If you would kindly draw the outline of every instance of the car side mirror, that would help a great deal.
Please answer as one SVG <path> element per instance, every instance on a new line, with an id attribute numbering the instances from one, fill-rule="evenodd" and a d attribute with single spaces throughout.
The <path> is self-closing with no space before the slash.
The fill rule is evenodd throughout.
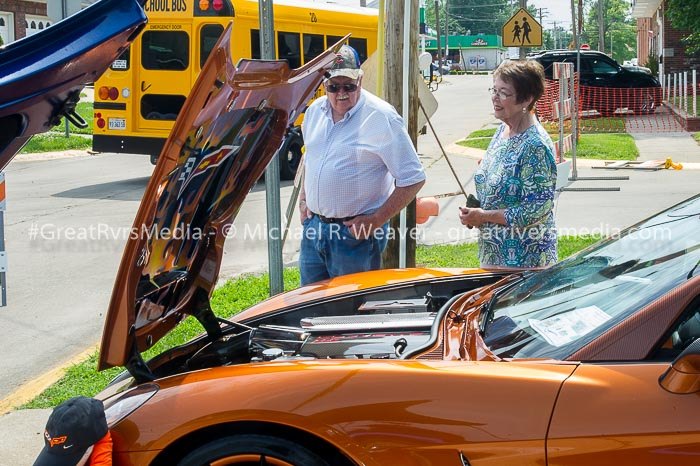
<path id="1" fill-rule="evenodd" d="M 673 361 L 671 365 L 659 379 L 659 385 L 669 392 L 677 394 L 691 394 L 700 392 L 700 337 L 691 344 Z"/>

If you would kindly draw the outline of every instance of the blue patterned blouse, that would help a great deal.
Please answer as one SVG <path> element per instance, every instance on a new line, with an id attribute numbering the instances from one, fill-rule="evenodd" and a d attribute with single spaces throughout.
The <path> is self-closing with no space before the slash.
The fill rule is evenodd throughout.
<path id="1" fill-rule="evenodd" d="M 543 127 L 537 122 L 522 133 L 509 138 L 503 138 L 505 123 L 500 126 L 491 142 L 474 178 L 478 197 L 484 210 L 505 210 L 506 226 L 487 223 L 480 227 L 479 238 L 479 258 L 482 267 L 541 267 L 551 265 L 557 261 L 557 236 L 553 211 L 556 180 L 556 168 L 553 142 Z"/>

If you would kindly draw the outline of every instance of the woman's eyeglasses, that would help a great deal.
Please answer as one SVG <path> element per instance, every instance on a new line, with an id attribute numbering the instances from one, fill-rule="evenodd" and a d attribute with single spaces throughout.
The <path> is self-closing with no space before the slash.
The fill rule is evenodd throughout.
<path id="1" fill-rule="evenodd" d="M 343 84 L 333 84 L 331 83 L 326 85 L 326 91 L 329 93 L 335 93 L 339 92 L 341 88 L 346 92 L 352 92 L 357 91 L 358 85 L 353 83 Z"/>
<path id="2" fill-rule="evenodd" d="M 513 96 L 515 94 L 508 94 L 501 90 L 498 90 L 494 88 L 489 88 L 489 94 L 492 96 L 497 96 L 499 100 L 504 100 L 508 98 Z"/>

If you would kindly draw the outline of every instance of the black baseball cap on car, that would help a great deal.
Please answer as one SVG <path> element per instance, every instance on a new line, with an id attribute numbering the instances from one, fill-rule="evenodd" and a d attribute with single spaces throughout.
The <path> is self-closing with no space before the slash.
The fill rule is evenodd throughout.
<path id="1" fill-rule="evenodd" d="M 108 429 L 102 401 L 92 398 L 79 396 L 69 399 L 59 405 L 54 409 L 47 422 L 44 434 L 45 445 L 35 462 L 33 466 L 75 466 L 89 448 L 107 434 Z"/>

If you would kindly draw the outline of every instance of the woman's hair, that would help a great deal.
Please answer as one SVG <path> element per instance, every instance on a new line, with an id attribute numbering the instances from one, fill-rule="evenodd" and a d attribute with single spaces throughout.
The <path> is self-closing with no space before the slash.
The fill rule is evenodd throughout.
<path id="1" fill-rule="evenodd" d="M 532 103 L 527 107 L 530 112 L 534 106 L 536 101 L 541 97 L 545 89 L 545 81 L 544 70 L 541 64 L 533 60 L 525 59 L 527 60 L 507 60 L 501 63 L 499 67 L 494 71 L 494 79 L 499 78 L 506 82 L 514 87 L 516 94 L 518 103 L 522 102 L 533 97 Z"/>

